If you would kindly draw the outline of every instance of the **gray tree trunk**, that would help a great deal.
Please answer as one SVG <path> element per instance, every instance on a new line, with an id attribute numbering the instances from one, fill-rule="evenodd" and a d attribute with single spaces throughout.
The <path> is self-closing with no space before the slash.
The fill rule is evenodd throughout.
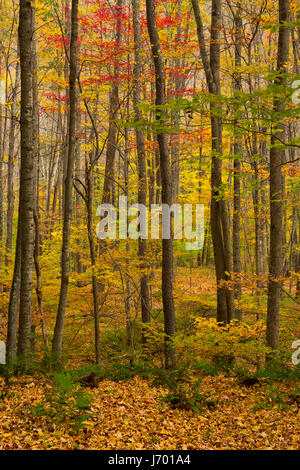
<path id="1" fill-rule="evenodd" d="M 44 314 L 42 288 L 42 276 L 39 258 L 41 245 L 40 224 L 39 201 L 39 189 L 40 167 L 40 155 L 39 132 L 39 110 L 38 93 L 37 70 L 38 66 L 37 57 L 37 43 L 36 34 L 35 31 L 33 37 L 32 58 L 33 80 L 33 133 L 34 165 L 34 186 L 35 188 L 33 213 L 35 233 L 34 231 L 34 261 L 36 276 L 36 292 L 40 321 L 44 343 L 47 348 L 48 346 L 48 338 Z M 35 28 L 35 15 L 33 12 L 33 18 L 34 30 Z"/>
<path id="2" fill-rule="evenodd" d="M 102 204 L 115 202 L 114 168 L 115 164 L 115 159 L 117 144 L 117 126 L 116 122 L 119 108 L 119 100 L 118 83 L 116 80 L 119 73 L 119 65 L 116 63 L 114 67 L 114 73 L 115 81 L 113 81 L 110 93 L 109 108 L 109 125 L 107 141 L 105 173 L 102 198 Z M 118 45 L 120 44 L 122 31 L 121 24 L 121 11 L 123 3 L 123 0 L 117 0 L 117 6 L 116 10 L 117 14 L 116 29 L 116 52 L 118 49 Z"/>
<path id="3" fill-rule="evenodd" d="M 134 61 L 133 80 L 134 84 L 133 93 L 133 98 L 134 116 L 136 125 L 135 129 L 138 161 L 138 203 L 146 206 L 147 202 L 147 182 L 146 159 L 144 139 L 143 131 L 139 130 L 138 123 L 142 120 L 142 115 L 139 106 L 141 102 L 140 79 L 142 71 L 142 66 L 141 47 L 142 43 L 140 17 L 140 4 L 139 0 L 132 0 L 133 27 L 134 31 Z M 147 268 L 146 256 L 147 256 L 147 240 L 139 237 L 139 257 L 141 269 L 140 288 L 141 302 L 142 322 L 146 323 L 150 322 L 150 306 L 149 295 L 148 276 L 146 272 Z"/>
<path id="4" fill-rule="evenodd" d="M 234 187 L 233 210 L 233 228 L 232 233 L 233 241 L 233 271 L 238 277 L 240 274 L 242 269 L 241 260 L 240 225 L 241 197 L 241 186 L 240 182 L 241 174 L 241 162 L 243 147 L 241 137 L 239 137 L 237 131 L 236 133 L 234 143 L 234 160 L 233 164 L 234 168 L 234 181 L 233 185 Z M 238 92 L 242 92 L 242 85 L 241 74 L 238 70 L 241 66 L 241 57 L 242 52 L 241 41 L 242 29 L 241 6 L 240 1 L 237 4 L 237 10 L 234 18 L 235 24 L 235 68 L 236 66 L 234 81 L 234 89 Z M 235 296 L 238 301 L 241 297 L 241 282 L 239 278 L 238 284 L 235 287 Z M 236 308 L 236 318 L 242 320 L 242 312 L 240 308 Z"/>
<path id="5" fill-rule="evenodd" d="M 15 106 L 18 87 L 19 87 L 19 61 L 16 66 L 16 74 L 15 83 L 12 92 L 11 116 L 9 136 L 8 163 L 7 190 L 7 208 L 6 231 L 6 258 L 5 260 L 7 266 L 9 261 L 8 255 L 11 253 L 12 248 L 13 228 L 14 199 L 14 162 L 15 140 L 16 116 L 16 106 Z"/>
<path id="6" fill-rule="evenodd" d="M 270 242 L 269 265 L 268 299 L 267 310 L 267 328 L 266 335 L 267 345 L 274 350 L 278 350 L 279 344 L 280 301 L 281 283 L 280 277 L 282 274 L 282 229 L 283 207 L 282 180 L 282 165 L 284 157 L 284 149 L 278 147 L 277 137 L 281 138 L 282 134 L 282 125 L 275 124 L 274 133 L 271 138 L 270 163 Z M 278 42 L 277 65 L 277 77 L 275 80 L 275 84 L 281 87 L 285 85 L 285 77 L 286 67 L 289 56 L 289 45 L 290 33 L 289 28 L 286 24 L 289 20 L 290 9 L 289 0 L 279 0 L 279 25 L 280 23 Z M 275 114 L 281 116 L 284 110 L 284 103 L 281 98 L 274 97 L 273 110 Z"/>
<path id="7" fill-rule="evenodd" d="M 162 196 L 162 203 L 166 204 L 170 207 L 172 203 L 172 189 L 170 161 L 167 138 L 164 128 L 166 127 L 165 112 L 162 108 L 165 104 L 165 78 L 164 65 L 156 23 L 155 0 L 146 0 L 147 24 L 155 70 L 156 100 L 156 119 L 160 128 L 157 133 L 157 138 L 159 149 Z M 176 324 L 175 319 L 175 313 L 173 295 L 173 241 L 172 236 L 168 239 L 163 239 L 162 244 L 162 289 L 164 320 L 164 325 L 166 338 L 165 351 L 165 364 L 166 368 L 175 367 L 175 350 L 171 343 L 171 340 L 175 333 Z"/>
<path id="8" fill-rule="evenodd" d="M 63 219 L 63 237 L 61 261 L 61 282 L 59 302 L 55 327 L 52 345 L 52 351 L 57 361 L 61 362 L 63 336 L 66 308 L 69 279 L 70 269 L 70 228 L 72 212 L 72 199 L 73 171 L 75 156 L 76 144 L 75 140 L 76 136 L 76 105 L 77 97 L 76 90 L 77 68 L 77 50 L 78 28 L 78 0 L 72 0 L 71 23 L 70 61 L 69 88 L 70 99 L 69 122 L 68 154 L 66 175 L 64 181 L 64 196 Z"/>
<path id="9" fill-rule="evenodd" d="M 19 25 L 19 39 L 20 59 L 21 81 L 21 106 L 20 119 L 21 141 L 20 200 L 20 204 L 21 222 L 20 226 L 21 236 L 21 274 L 20 297 L 19 329 L 18 344 L 18 355 L 25 363 L 29 363 L 31 348 L 32 299 L 32 276 L 34 243 L 33 220 L 34 194 L 34 173 L 33 130 L 32 69 L 33 16 L 33 6 L 26 0 L 20 0 Z"/>
<path id="10" fill-rule="evenodd" d="M 223 323 L 228 323 L 234 316 L 234 302 L 233 291 L 221 282 L 230 281 L 230 274 L 232 271 L 232 260 L 229 219 L 225 202 L 220 193 L 222 186 L 221 168 L 222 142 L 222 123 L 220 117 L 214 113 L 215 104 L 211 104 L 212 161 L 211 166 L 211 232 L 213 244 L 215 265 L 217 284 L 217 321 Z M 192 4 L 197 27 L 197 33 L 201 57 L 205 73 L 208 89 L 211 94 L 220 95 L 220 37 L 221 15 L 221 0 L 212 0 L 211 27 L 211 33 L 210 54 L 208 54 L 205 43 L 203 25 L 199 7 L 198 0 L 192 0 Z"/>

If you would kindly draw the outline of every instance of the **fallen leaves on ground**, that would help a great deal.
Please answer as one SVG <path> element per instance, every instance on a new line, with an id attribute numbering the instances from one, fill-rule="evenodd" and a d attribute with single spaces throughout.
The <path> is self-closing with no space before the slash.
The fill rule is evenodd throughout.
<path id="1" fill-rule="evenodd" d="M 93 402 L 91 409 L 91 418 L 85 421 L 82 429 L 75 431 L 65 422 L 61 424 L 52 423 L 43 416 L 35 416 L 29 408 L 42 402 L 51 385 L 47 380 L 33 378 L 16 380 L 4 394 L 4 382 L 0 386 L 0 449 L 64 449 L 137 450 L 141 449 L 182 450 L 198 449 L 202 450 L 221 449 L 300 449 L 300 431 L 299 406 L 293 403 L 287 411 L 276 406 L 271 409 L 263 409 L 253 412 L 253 407 L 259 398 L 264 398 L 265 388 L 259 383 L 250 388 L 241 386 L 236 379 L 222 376 L 204 378 L 201 387 L 201 391 L 213 394 L 218 401 L 216 409 L 196 413 L 191 410 L 174 409 L 160 399 L 165 390 L 161 387 L 154 387 L 151 382 L 137 377 L 131 380 L 116 383 L 108 380 L 101 381 L 96 388 L 92 390 Z"/>

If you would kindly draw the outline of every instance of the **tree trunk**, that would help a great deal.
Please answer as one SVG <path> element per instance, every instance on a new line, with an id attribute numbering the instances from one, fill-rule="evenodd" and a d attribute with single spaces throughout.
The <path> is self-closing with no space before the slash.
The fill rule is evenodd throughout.
<path id="1" fill-rule="evenodd" d="M 72 185 L 76 143 L 75 141 L 76 121 L 76 90 L 77 68 L 77 50 L 78 28 L 78 4 L 79 0 L 72 0 L 71 23 L 70 61 L 69 88 L 70 101 L 69 120 L 69 133 L 68 148 L 67 169 L 64 181 L 64 196 L 63 219 L 63 237 L 61 261 L 61 281 L 60 296 L 52 346 L 52 351 L 57 361 L 61 362 L 63 336 L 66 308 L 70 268 L 70 229 L 72 210 Z"/>
<path id="2" fill-rule="evenodd" d="M 42 333 L 45 346 L 48 347 L 48 337 L 44 315 L 42 289 L 42 278 L 39 258 L 41 245 L 40 226 L 39 199 L 39 186 L 40 164 L 39 126 L 39 112 L 38 93 L 37 70 L 38 66 L 37 59 L 37 41 L 35 31 L 33 38 L 32 57 L 33 83 L 33 131 L 34 171 L 34 181 L 35 193 L 33 213 L 35 231 L 34 246 L 34 262 L 36 274 L 36 292 Z M 35 28 L 35 15 L 33 12 L 33 18 L 34 30 Z"/>
<path id="3" fill-rule="evenodd" d="M 93 157 L 92 159 L 93 151 L 90 154 L 90 161 L 86 163 L 86 183 L 87 193 L 86 197 L 87 215 L 87 223 L 88 235 L 90 251 L 90 256 L 92 271 L 92 291 L 93 295 L 94 317 L 95 348 L 95 356 L 96 364 L 100 364 L 100 341 L 99 318 L 98 295 L 98 289 L 97 280 L 95 272 L 96 266 L 96 261 L 95 246 L 93 228 L 93 201 L 94 197 L 93 184 Z"/>
<path id="4" fill-rule="evenodd" d="M 241 196 L 240 180 L 241 174 L 241 162 L 243 146 L 242 145 L 241 137 L 236 133 L 234 141 L 234 160 L 233 164 L 234 168 L 234 180 L 233 221 L 232 235 L 233 239 L 233 271 L 238 278 L 235 287 L 235 298 L 239 301 L 241 297 L 241 279 L 239 278 L 242 269 L 241 262 L 240 226 Z M 242 28 L 241 7 L 240 1 L 237 5 L 237 11 L 234 18 L 235 24 L 235 64 L 234 89 L 238 92 L 242 92 L 242 84 L 240 71 L 238 70 L 241 66 L 241 56 L 242 52 L 241 43 Z M 240 320 L 242 319 L 242 312 L 240 308 L 236 308 L 236 317 Z"/>
<path id="5" fill-rule="evenodd" d="M 213 112 L 216 104 L 212 103 L 210 107 L 211 115 L 212 151 L 211 178 L 211 230 L 213 245 L 217 284 L 217 318 L 218 322 L 226 324 L 234 317 L 234 303 L 233 292 L 224 282 L 230 281 L 230 274 L 232 271 L 232 258 L 230 236 L 229 218 L 225 202 L 220 193 L 222 186 L 221 168 L 222 142 L 222 123 L 220 117 Z M 192 0 L 192 4 L 197 27 L 197 33 L 201 57 L 205 73 L 208 89 L 211 94 L 220 95 L 220 37 L 221 15 L 221 0 L 212 0 L 211 27 L 211 33 L 210 56 L 208 54 L 205 44 L 203 25 L 199 7 L 198 0 Z"/>
<path id="6" fill-rule="evenodd" d="M 171 207 L 172 203 L 172 189 L 170 161 L 167 138 L 164 128 L 166 127 L 165 114 L 163 107 L 165 104 L 165 78 L 164 65 L 156 23 L 155 4 L 155 0 L 146 0 L 147 24 L 155 70 L 156 100 L 156 119 L 160 128 L 157 133 L 157 138 L 159 149 L 161 178 L 162 196 L 162 203 Z M 175 333 L 175 313 L 173 295 L 173 240 L 171 235 L 169 239 L 162 239 L 162 290 L 165 334 L 166 336 L 165 353 L 165 364 L 166 368 L 175 367 L 175 350 L 171 342 L 172 338 Z"/>
<path id="7" fill-rule="evenodd" d="M 271 138 L 270 161 L 270 242 L 269 265 L 268 299 L 267 310 L 267 328 L 266 335 L 267 345 L 274 350 L 278 350 L 279 344 L 280 301 L 282 266 L 282 228 L 283 206 L 282 181 L 282 166 L 285 150 L 275 145 L 278 145 L 276 137 L 282 138 L 282 125 L 275 124 L 276 128 L 274 130 Z M 290 9 L 289 0 L 279 0 L 279 29 L 277 63 L 277 76 L 275 80 L 276 85 L 283 87 L 286 81 L 284 76 L 289 56 L 289 41 L 290 33 L 289 28 L 286 24 L 289 20 Z M 282 116 L 284 109 L 284 101 L 280 98 L 274 97 L 273 110 L 275 115 Z"/>
<path id="8" fill-rule="evenodd" d="M 297 277 L 296 286 L 296 291 L 295 295 L 296 299 L 300 299 L 300 254 L 299 252 L 298 256 L 296 268 Z M 299 233 L 299 237 L 300 239 L 300 235 Z"/>
<path id="9" fill-rule="evenodd" d="M 114 173 L 115 159 L 117 144 L 117 126 L 116 121 L 119 107 L 118 84 L 119 66 L 116 60 L 114 68 L 114 79 L 110 93 L 109 112 L 109 125 L 106 152 L 106 161 L 104 182 L 102 198 L 102 204 L 109 203 L 114 203 Z M 121 35 L 122 31 L 121 24 L 121 11 L 123 3 L 123 0 L 117 0 L 117 5 L 116 12 L 117 16 L 116 25 L 116 44 L 115 49 L 117 53 L 121 40 Z"/>
<path id="10" fill-rule="evenodd" d="M 172 197 L 173 202 L 177 202 L 180 188 L 180 136 L 175 130 L 175 133 L 171 135 L 171 150 L 172 188 L 173 192 Z M 178 96 L 179 92 L 184 86 L 185 79 L 181 77 L 176 74 L 174 81 L 175 96 Z M 177 26 L 176 37 L 177 35 L 176 42 L 180 45 L 182 38 L 182 26 L 180 20 Z M 173 124 L 175 129 L 178 129 L 180 122 L 180 113 L 177 109 L 174 112 L 174 119 Z M 182 12 L 182 0 L 177 0 L 177 15 L 180 19 Z M 174 59 L 174 68 L 180 71 L 181 62 L 179 57 Z"/>
<path id="11" fill-rule="evenodd" d="M 140 82 L 140 78 L 142 70 L 142 66 L 141 47 L 142 43 L 141 36 L 140 13 L 140 4 L 139 0 L 132 0 L 133 27 L 134 31 L 134 62 L 133 79 L 134 83 L 133 94 L 133 99 L 134 115 L 136 127 L 135 128 L 138 162 L 138 203 L 146 206 L 147 202 L 147 183 L 146 160 L 144 138 L 143 132 L 139 129 L 138 124 L 142 119 L 142 115 L 139 106 L 141 102 Z M 142 322 L 146 323 L 150 322 L 149 288 L 148 284 L 147 265 L 146 257 L 147 255 L 147 244 L 146 239 L 139 238 L 139 257 L 141 270 L 140 287 L 141 302 Z M 143 334 L 143 340 L 145 339 Z"/>
<path id="12" fill-rule="evenodd" d="M 2 246 L 3 238 L 4 216 L 4 203 L 3 194 L 4 190 L 3 177 L 3 159 L 5 151 L 5 127 L 3 124 L 3 117 L 4 105 L 3 107 L 0 101 L 0 242 Z M 1 74 L 2 62 L 2 58 L 0 55 L 0 72 Z M 1 255 L 0 253 L 0 264 L 1 262 Z M 5 120 L 6 122 L 6 117 Z"/>
<path id="13" fill-rule="evenodd" d="M 13 227 L 14 199 L 14 162 L 15 140 L 16 114 L 16 110 L 15 101 L 16 103 L 17 90 L 19 86 L 19 61 L 16 66 L 16 74 L 15 83 L 12 91 L 11 118 L 9 136 L 8 163 L 7 190 L 7 209 L 6 232 L 6 255 L 5 262 L 7 266 L 9 262 L 9 255 L 12 249 Z"/>
<path id="14" fill-rule="evenodd" d="M 16 245 L 14 266 L 14 270 L 10 294 L 8 312 L 7 340 L 6 343 L 6 360 L 7 364 L 13 363 L 16 357 L 17 353 L 17 338 L 18 318 L 19 300 L 20 296 L 21 274 L 21 213 L 19 205 L 18 218 L 18 224 Z"/>
<path id="15" fill-rule="evenodd" d="M 33 120 L 32 83 L 32 53 L 33 31 L 33 8 L 28 0 L 20 0 L 19 29 L 20 64 L 21 76 L 21 109 L 20 120 L 21 142 L 20 199 L 20 206 L 21 222 L 20 226 L 21 234 L 21 274 L 20 297 L 19 333 L 18 340 L 18 357 L 28 364 L 31 348 L 32 299 L 32 276 L 34 240 L 33 227 L 34 185 Z"/>

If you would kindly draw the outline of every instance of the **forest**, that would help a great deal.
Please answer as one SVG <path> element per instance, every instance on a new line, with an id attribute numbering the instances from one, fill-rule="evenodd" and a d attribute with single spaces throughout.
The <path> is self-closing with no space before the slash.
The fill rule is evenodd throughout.
<path id="1" fill-rule="evenodd" d="M 299 134 L 300 76 L 300 0 L 0 0 L 0 450 L 218 451 L 223 450 L 300 450 L 300 138 Z M 180 464 L 190 464 L 189 456 L 182 457 Z"/>

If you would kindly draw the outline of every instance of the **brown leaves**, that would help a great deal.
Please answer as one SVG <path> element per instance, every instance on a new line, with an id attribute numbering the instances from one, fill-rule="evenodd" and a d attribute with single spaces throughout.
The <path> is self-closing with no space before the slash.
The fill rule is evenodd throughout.
<path id="1" fill-rule="evenodd" d="M 29 408 L 38 401 L 42 401 L 47 388 L 47 383 L 31 379 L 26 383 L 12 385 L 7 396 L 0 403 L 0 449 L 134 449 L 298 449 L 300 430 L 298 404 L 292 404 L 289 410 L 283 410 L 277 407 L 270 409 L 264 409 L 254 412 L 253 407 L 263 390 L 256 386 L 247 388 L 240 385 L 237 379 L 219 376 L 204 378 L 200 389 L 205 393 L 214 392 L 218 399 L 218 404 L 215 409 L 196 413 L 190 410 L 173 409 L 167 404 L 161 402 L 161 396 L 166 392 L 162 387 L 156 388 L 149 382 L 136 377 L 129 381 L 116 383 L 108 380 L 101 381 L 93 391 L 92 417 L 84 423 L 83 429 L 75 432 L 68 428 L 67 423 L 49 425 L 46 419 L 31 414 Z"/>

